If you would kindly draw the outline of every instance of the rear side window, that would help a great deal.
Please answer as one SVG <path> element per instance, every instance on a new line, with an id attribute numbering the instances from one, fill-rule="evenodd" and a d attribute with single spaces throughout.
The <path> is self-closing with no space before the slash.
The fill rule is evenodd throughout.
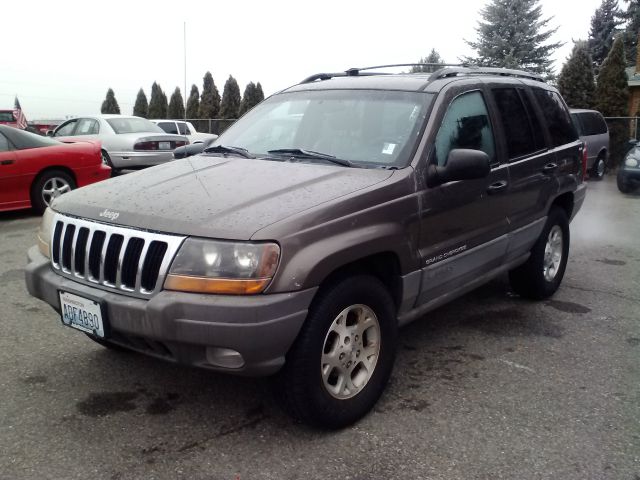
<path id="1" fill-rule="evenodd" d="M 533 93 L 539 105 L 546 120 L 553 145 L 555 147 L 570 143 L 578 139 L 578 135 L 568 111 L 560 97 L 557 93 L 550 91 L 534 88 Z"/>
<path id="2" fill-rule="evenodd" d="M 536 152 L 541 149 L 541 145 L 534 133 L 533 126 L 530 120 L 527 110 L 517 89 L 513 88 L 499 88 L 492 91 L 500 116 L 506 140 L 509 160 L 520 157 Z"/>
<path id="3" fill-rule="evenodd" d="M 10 150 L 10 148 L 9 143 L 7 139 L 4 135 L 0 134 L 0 152 L 5 152 Z"/>
<path id="4" fill-rule="evenodd" d="M 580 120 L 582 128 L 583 135 L 598 135 L 607 133 L 608 129 L 606 123 L 601 115 L 597 113 L 593 112 L 585 112 L 583 113 L 579 113 L 577 114 Z"/>
<path id="5" fill-rule="evenodd" d="M 164 132 L 171 134 L 178 134 L 178 131 L 176 127 L 176 123 L 174 122 L 159 122 L 158 125 Z"/>
<path id="6" fill-rule="evenodd" d="M 495 161 L 495 151 L 494 138 L 485 101 L 481 93 L 476 91 L 461 95 L 453 100 L 446 113 L 435 141 L 435 147 L 432 162 L 440 166 L 445 165 L 449 152 L 453 149 L 472 149 L 484 151 L 489 157 L 492 163 Z"/>

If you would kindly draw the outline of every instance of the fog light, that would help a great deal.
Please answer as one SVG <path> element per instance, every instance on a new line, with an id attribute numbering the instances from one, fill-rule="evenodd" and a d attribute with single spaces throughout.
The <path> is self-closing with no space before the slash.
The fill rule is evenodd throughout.
<path id="1" fill-rule="evenodd" d="M 244 360 L 241 354 L 234 350 L 225 348 L 213 347 L 206 347 L 206 354 L 207 362 L 215 366 L 234 369 L 241 368 L 244 364 Z"/>

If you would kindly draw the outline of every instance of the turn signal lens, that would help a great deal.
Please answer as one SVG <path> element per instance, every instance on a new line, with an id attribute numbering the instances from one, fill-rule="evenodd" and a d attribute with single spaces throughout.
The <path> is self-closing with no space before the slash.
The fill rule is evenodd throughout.
<path id="1" fill-rule="evenodd" d="M 50 240 L 52 236 L 53 220 L 55 213 L 48 206 L 43 215 L 42 219 L 37 235 L 37 241 L 39 250 L 41 254 L 47 258 L 50 258 Z"/>
<path id="2" fill-rule="evenodd" d="M 271 279 L 254 279 L 248 280 L 195 277 L 182 275 L 168 274 L 163 287 L 167 290 L 184 291 L 196 293 L 219 294 L 240 295 L 257 294 L 262 292 L 267 286 Z"/>

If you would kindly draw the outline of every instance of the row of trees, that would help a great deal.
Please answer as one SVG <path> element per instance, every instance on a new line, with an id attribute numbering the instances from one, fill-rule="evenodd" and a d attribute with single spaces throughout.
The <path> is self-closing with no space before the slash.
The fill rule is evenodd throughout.
<path id="1" fill-rule="evenodd" d="M 241 96 L 239 86 L 234 77 L 230 75 L 224 86 L 221 97 L 210 72 L 206 72 L 203 81 L 202 95 L 196 85 L 192 85 L 185 109 L 185 103 L 180 88 L 176 87 L 169 100 L 158 83 L 154 82 L 151 88 L 151 96 L 149 102 L 142 87 L 137 95 L 133 110 L 133 115 L 151 119 L 180 119 L 184 118 L 193 119 L 209 119 L 213 118 L 236 119 L 264 99 L 264 94 L 261 84 L 252 82 L 246 85 L 244 95 Z M 120 113 L 120 109 L 113 90 L 109 88 L 101 109 L 101 113 Z"/>

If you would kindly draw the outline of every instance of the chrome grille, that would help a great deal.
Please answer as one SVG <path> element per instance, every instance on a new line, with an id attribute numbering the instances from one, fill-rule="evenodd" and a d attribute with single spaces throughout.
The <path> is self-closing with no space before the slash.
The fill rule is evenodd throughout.
<path id="1" fill-rule="evenodd" d="M 56 214 L 54 218 L 53 237 L 51 243 L 51 252 L 52 266 L 59 274 L 85 284 L 142 298 L 149 298 L 161 289 L 168 269 L 172 260 L 185 237 L 156 233 L 130 228 L 120 227 Z"/>

